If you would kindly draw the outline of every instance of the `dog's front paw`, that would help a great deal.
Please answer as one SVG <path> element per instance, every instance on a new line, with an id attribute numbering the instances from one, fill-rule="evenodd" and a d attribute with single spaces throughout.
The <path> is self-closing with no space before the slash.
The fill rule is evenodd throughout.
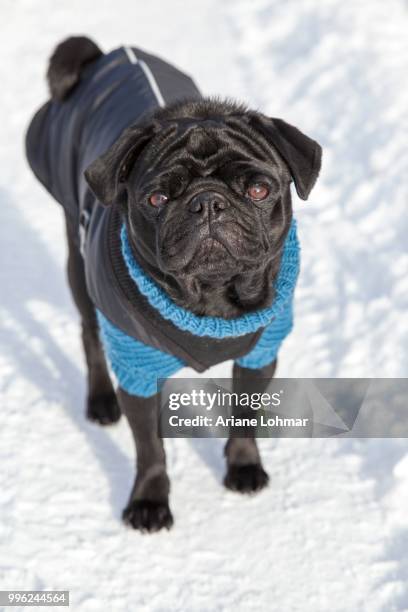
<path id="1" fill-rule="evenodd" d="M 164 528 L 169 530 L 173 524 L 173 518 L 169 506 L 167 502 L 158 502 L 140 499 L 142 500 L 132 500 L 124 510 L 122 516 L 124 522 L 129 526 L 142 532 L 156 532 Z"/>
<path id="2" fill-rule="evenodd" d="M 98 395 L 89 395 L 87 402 L 87 409 L 86 416 L 90 421 L 104 425 L 112 424 L 118 421 L 121 415 L 121 412 L 117 400 L 116 395 L 114 391 Z"/>
<path id="3" fill-rule="evenodd" d="M 260 464 L 248 464 L 246 465 L 230 465 L 224 480 L 225 487 L 233 491 L 244 493 L 253 493 L 259 491 L 268 485 L 269 477 Z"/>

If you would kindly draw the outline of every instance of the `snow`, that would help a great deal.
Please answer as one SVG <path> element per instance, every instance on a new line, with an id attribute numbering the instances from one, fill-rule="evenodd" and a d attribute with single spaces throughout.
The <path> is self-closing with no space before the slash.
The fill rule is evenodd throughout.
<path id="1" fill-rule="evenodd" d="M 320 180 L 308 203 L 294 200 L 302 249 L 302 273 L 296 299 L 296 327 L 280 354 L 279 376 L 405 377 L 408 361 L 407 146 L 408 6 L 403 0 L 343 0 L 229 0 L 222 3 L 213 0 L 134 3 L 127 0 L 59 3 L 5 0 L 2 5 L 1 63 L 0 214 L 1 268 L 0 392 L 3 417 L 0 433 L 0 588 L 71 590 L 71 608 L 77 612 L 101 611 L 179 612 L 280 610 L 324 612 L 408 610 L 408 448 L 405 440 L 261 440 L 263 459 L 272 479 L 269 489 L 258 496 L 243 499 L 222 489 L 222 440 L 166 440 L 172 486 L 172 509 L 177 523 L 171 532 L 147 537 L 124 528 L 119 519 L 133 479 L 133 448 L 126 422 L 105 430 L 84 421 L 84 362 L 80 344 L 77 315 L 67 290 L 64 271 L 66 251 L 61 213 L 28 171 L 23 155 L 23 133 L 31 115 L 46 97 L 44 74 L 47 58 L 56 42 L 72 33 L 88 33 L 107 50 L 126 42 L 141 46 L 171 60 L 194 76 L 204 93 L 229 95 L 291 122 L 324 146 L 324 164 Z M 209 375 L 228 376 L 228 364 L 214 368 Z"/>

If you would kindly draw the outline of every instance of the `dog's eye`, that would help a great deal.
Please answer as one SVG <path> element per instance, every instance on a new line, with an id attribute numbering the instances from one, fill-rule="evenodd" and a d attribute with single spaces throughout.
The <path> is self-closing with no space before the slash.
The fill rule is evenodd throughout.
<path id="1" fill-rule="evenodd" d="M 256 201 L 260 201 L 266 199 L 266 198 L 269 194 L 269 189 L 265 184 L 259 183 L 253 183 L 255 184 L 250 185 L 247 190 L 247 194 L 252 200 Z"/>
<path id="2" fill-rule="evenodd" d="M 150 196 L 149 201 L 152 206 L 158 207 L 167 203 L 169 198 L 163 193 L 159 192 L 155 192 Z"/>

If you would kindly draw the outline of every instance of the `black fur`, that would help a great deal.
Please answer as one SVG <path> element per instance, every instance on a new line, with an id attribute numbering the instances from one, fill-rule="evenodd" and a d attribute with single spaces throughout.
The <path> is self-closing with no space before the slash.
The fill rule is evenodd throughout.
<path id="1" fill-rule="evenodd" d="M 87 37 L 79 36 L 77 37 L 71 37 L 65 40 L 58 45 L 50 59 L 49 66 L 47 73 L 47 79 L 51 96 L 54 101 L 63 101 L 69 94 L 79 81 L 82 69 L 87 64 L 95 60 L 103 53 L 96 44 Z"/>
<path id="2" fill-rule="evenodd" d="M 119 206 L 126 222 L 134 251 L 145 269 L 179 304 L 199 314 L 232 317 L 266 305 L 272 301 L 272 282 L 278 271 L 282 249 L 292 216 L 289 182 L 293 180 L 300 198 L 306 199 L 316 180 L 320 166 L 321 149 L 318 144 L 281 120 L 268 118 L 231 101 L 205 99 L 177 103 L 146 117 L 143 123 L 128 128 L 111 148 L 87 169 L 86 178 L 97 198 L 107 206 Z M 159 430 L 157 397 L 143 398 L 132 396 L 119 388 L 116 398 L 131 427 L 137 451 L 137 474 L 128 504 L 123 513 L 124 522 L 135 529 L 149 532 L 171 527 L 173 520 L 169 505 L 170 482 L 166 470 L 165 452 Z M 74 229 L 67 218 L 69 284 L 82 319 L 83 341 L 88 367 L 88 418 L 103 424 L 116 422 L 120 414 L 98 335 L 95 310 L 87 292 L 83 260 L 74 239 Z M 268 476 L 263 469 L 253 430 L 244 429 L 241 436 L 231 436 L 225 448 L 227 471 L 224 483 L 227 488 L 243 493 L 257 492 L 268 484 Z M 100 56 L 100 49 L 86 37 L 67 39 L 57 47 L 50 61 L 48 79 L 53 100 L 63 101 L 80 79 L 82 67 Z M 247 369 L 233 364 L 233 392 L 264 391 L 277 366 L 275 362 L 259 370 Z M 270 186 L 270 194 L 262 203 L 250 201 L 247 195 L 247 184 L 255 174 Z M 165 191 L 169 196 L 169 205 L 155 209 L 148 202 L 153 191 Z M 250 416 L 250 408 L 236 406 L 233 412 L 241 417 Z"/>
<path id="3" fill-rule="evenodd" d="M 232 318 L 249 311 L 267 307 L 273 299 L 273 282 L 278 272 L 283 245 L 292 217 L 290 181 L 294 181 L 299 195 L 306 200 L 316 180 L 320 165 L 321 148 L 317 143 L 280 119 L 271 119 L 231 101 L 205 100 L 180 102 L 161 110 L 146 118 L 144 124 L 129 127 L 106 153 L 93 162 L 84 175 L 99 201 L 107 205 L 121 205 L 136 258 L 150 274 L 178 304 L 197 314 Z M 249 201 L 246 190 L 253 177 L 270 186 L 270 196 L 260 204 Z M 202 206 L 201 214 L 191 214 L 191 200 L 204 192 L 224 201 L 217 211 L 208 206 Z M 152 192 L 163 192 L 170 196 L 165 206 L 154 209 L 148 201 Z"/>

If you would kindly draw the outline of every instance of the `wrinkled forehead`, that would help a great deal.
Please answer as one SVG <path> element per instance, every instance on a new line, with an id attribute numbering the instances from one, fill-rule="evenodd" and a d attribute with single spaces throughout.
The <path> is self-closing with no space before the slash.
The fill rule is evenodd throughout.
<path id="1" fill-rule="evenodd" d="M 165 169 L 183 166 L 195 174 L 203 176 L 208 176 L 216 171 L 222 166 L 234 164 L 253 166 L 271 170 L 279 168 L 279 155 L 275 159 L 271 159 L 271 150 L 245 126 L 231 124 L 221 119 L 198 120 L 186 119 L 175 122 L 165 131 L 158 135 L 158 142 L 155 148 L 156 154 L 150 167 Z"/>

